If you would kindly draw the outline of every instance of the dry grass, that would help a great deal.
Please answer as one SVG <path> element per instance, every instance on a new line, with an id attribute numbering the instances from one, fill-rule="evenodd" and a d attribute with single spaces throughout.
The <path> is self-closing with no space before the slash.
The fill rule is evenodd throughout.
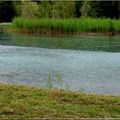
<path id="1" fill-rule="evenodd" d="M 13 85 L 4 84 L 0 84 L 0 118 L 106 118 L 104 117 L 111 118 L 120 118 L 120 96 L 107 96 L 91 94 L 87 94 L 75 92 L 59 90 L 55 89 L 54 90 L 44 89 L 32 88 L 23 86 Z"/>

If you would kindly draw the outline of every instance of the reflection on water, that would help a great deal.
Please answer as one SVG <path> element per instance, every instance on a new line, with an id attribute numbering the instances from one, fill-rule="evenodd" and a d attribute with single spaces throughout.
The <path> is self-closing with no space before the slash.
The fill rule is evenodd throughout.
<path id="1" fill-rule="evenodd" d="M 60 87 L 65 89 L 78 90 L 83 90 L 86 92 L 92 92 L 110 94 L 116 94 L 120 95 L 120 52 L 101 52 L 104 51 L 120 51 L 120 41 L 119 36 L 110 36 L 112 37 L 104 36 L 67 36 L 62 37 L 33 36 L 21 35 L 13 34 L 9 34 L 5 33 L 0 35 L 0 82 L 24 84 L 32 86 L 44 87 L 48 86 L 49 87 Z M 67 50 L 59 48 L 73 49 L 81 49 L 79 50 Z M 53 49 L 46 49 L 49 48 L 55 48 Z M 19 47 L 23 45 L 25 47 Z M 40 48 L 44 46 L 46 48 Z M 54 49 L 58 47 L 59 49 Z M 87 51 L 80 51 L 85 50 Z M 89 51 L 94 50 L 96 51 Z"/>
<path id="2" fill-rule="evenodd" d="M 88 51 L 101 51 L 116 52 L 120 52 L 120 37 L 118 36 L 81 36 L 62 36 L 43 36 L 27 35 L 23 34 L 7 33 L 3 33 L 5 34 L 0 34 L 0 44 L 3 45 L 27 46 L 34 47 L 48 48 L 65 49 L 83 50 Z"/>

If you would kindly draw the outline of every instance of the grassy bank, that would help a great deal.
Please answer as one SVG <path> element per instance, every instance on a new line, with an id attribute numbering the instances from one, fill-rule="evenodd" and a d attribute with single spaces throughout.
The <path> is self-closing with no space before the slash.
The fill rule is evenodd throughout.
<path id="1" fill-rule="evenodd" d="M 36 33 L 40 33 L 49 34 L 47 33 L 56 34 L 65 34 L 67 33 L 72 34 L 84 32 L 95 32 L 99 33 L 104 32 L 114 32 L 119 33 L 120 31 L 120 20 L 106 19 L 97 19 L 89 18 L 71 19 L 31 19 L 16 17 L 18 18 L 14 18 L 12 22 L 14 27 L 14 28 L 19 29 L 24 32 Z"/>
<path id="2" fill-rule="evenodd" d="M 2 84 L 0 84 L 0 118 L 38 118 L 42 117 L 47 118 L 58 118 L 62 117 L 67 118 L 83 118 L 81 117 L 88 118 L 98 118 L 103 117 L 101 118 L 109 117 L 120 118 L 120 97 L 118 96 L 109 96 L 97 95 L 80 93 L 70 92 L 71 91 L 56 90 L 42 89 L 32 88 L 21 86 Z"/>

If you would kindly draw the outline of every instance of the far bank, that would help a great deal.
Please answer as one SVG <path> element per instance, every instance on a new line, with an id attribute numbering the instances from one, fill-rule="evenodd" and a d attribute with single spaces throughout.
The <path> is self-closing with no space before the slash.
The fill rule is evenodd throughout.
<path id="1" fill-rule="evenodd" d="M 67 34 L 70 35 L 75 35 L 73 34 L 82 35 L 80 34 L 87 35 L 119 35 L 120 33 L 120 20 L 106 18 L 102 19 L 104 18 L 89 18 L 71 19 L 31 19 L 19 17 L 13 19 L 12 23 L 14 30 L 17 30 L 18 32 L 34 34 L 44 34 L 61 35 Z"/>

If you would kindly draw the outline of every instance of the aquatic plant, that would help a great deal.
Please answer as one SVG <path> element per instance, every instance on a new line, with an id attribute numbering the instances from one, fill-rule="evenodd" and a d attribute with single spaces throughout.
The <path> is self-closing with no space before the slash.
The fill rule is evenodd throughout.
<path id="1" fill-rule="evenodd" d="M 59 73 L 57 73 L 56 76 L 57 84 L 61 86 L 62 86 L 62 75 Z"/>
<path id="2" fill-rule="evenodd" d="M 48 78 L 47 87 L 50 89 L 54 88 L 54 84 L 52 83 L 55 82 L 56 82 L 59 87 L 62 87 L 62 77 L 60 73 L 56 73 L 55 76 L 55 80 L 53 81 L 52 76 L 51 78 L 51 74 L 48 75 Z"/>
<path id="3" fill-rule="evenodd" d="M 55 79 L 53 80 L 50 73 L 48 76 L 47 88 L 50 89 L 56 88 L 54 85 L 54 83 L 57 83 L 57 87 L 58 87 L 62 88 L 63 84 L 62 76 L 61 73 L 56 73 L 55 75 Z M 86 90 L 84 88 L 81 84 L 78 91 L 83 92 Z M 65 84 L 64 87 L 65 90 L 70 90 L 70 86 L 69 85 L 64 83 Z"/>
<path id="4" fill-rule="evenodd" d="M 48 83 L 47 87 L 50 89 L 52 89 L 53 88 L 51 76 L 49 73 L 48 78 Z"/>
<path id="5" fill-rule="evenodd" d="M 52 33 L 52 34 L 57 32 L 62 33 L 66 33 L 83 32 L 120 32 L 120 20 L 105 18 L 95 18 L 97 19 L 91 18 L 87 18 L 71 19 L 30 19 L 19 17 L 15 18 L 14 18 L 12 22 L 13 23 L 13 27 L 17 29 L 20 29 L 27 32 L 42 33 Z"/>

